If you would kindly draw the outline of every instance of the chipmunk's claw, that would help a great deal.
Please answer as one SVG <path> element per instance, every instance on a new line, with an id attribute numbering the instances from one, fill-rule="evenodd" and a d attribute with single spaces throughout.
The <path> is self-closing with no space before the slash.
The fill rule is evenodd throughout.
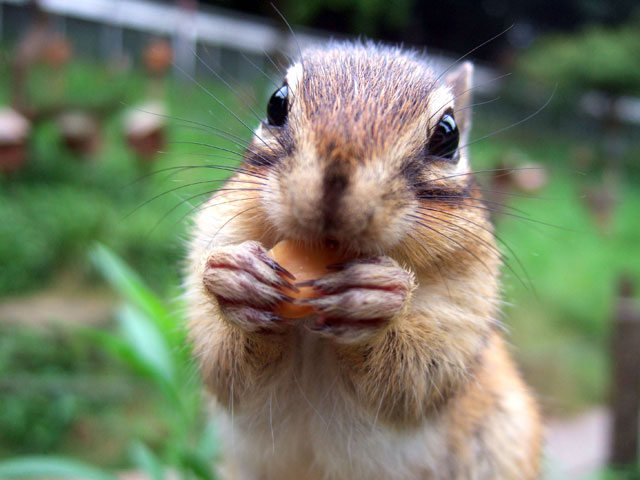
<path id="1" fill-rule="evenodd" d="M 203 284 L 207 292 L 215 297 L 222 313 L 229 321 L 248 331 L 278 330 L 282 325 L 281 319 L 273 313 L 276 306 L 284 302 L 294 301 L 292 297 L 283 293 L 282 287 L 297 291 L 297 287 L 281 277 L 280 272 L 294 279 L 292 275 L 280 266 L 268 255 L 265 248 L 257 242 L 248 241 L 240 244 L 220 247 L 211 252 L 206 261 L 203 278 Z"/>
<path id="2" fill-rule="evenodd" d="M 311 285 L 319 294 L 318 298 L 305 299 L 304 304 L 311 305 L 317 313 L 317 321 L 309 327 L 312 331 L 344 341 L 357 341 L 377 333 L 386 326 L 404 310 L 414 285 L 413 276 L 388 257 L 375 257 L 368 259 L 361 259 L 341 265 L 340 270 L 330 273 L 319 279 L 313 281 Z"/>

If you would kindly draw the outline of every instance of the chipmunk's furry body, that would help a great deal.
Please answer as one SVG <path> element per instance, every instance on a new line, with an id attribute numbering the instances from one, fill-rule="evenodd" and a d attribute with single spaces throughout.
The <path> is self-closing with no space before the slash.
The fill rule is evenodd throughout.
<path id="1" fill-rule="evenodd" d="M 306 51 L 287 74 L 286 117 L 266 120 L 257 131 L 239 173 L 199 213 L 190 252 L 190 268 L 187 279 L 191 336 L 204 378 L 221 407 L 225 448 L 224 475 L 231 480 L 400 479 L 430 480 L 535 479 L 538 474 L 541 438 L 537 409 L 508 356 L 499 329 L 499 258 L 486 210 L 473 183 L 464 146 L 470 126 L 469 95 L 471 68 L 468 63 L 441 77 L 416 55 L 370 45 L 336 44 L 324 49 Z M 317 315 L 308 320 L 289 322 L 273 315 L 274 305 L 283 300 L 279 267 L 264 252 L 283 238 L 314 244 L 329 238 L 356 261 L 347 263 L 314 284 L 321 296 L 312 302 Z M 454 154 L 441 147 L 453 141 L 445 114 L 455 118 L 461 141 Z"/>

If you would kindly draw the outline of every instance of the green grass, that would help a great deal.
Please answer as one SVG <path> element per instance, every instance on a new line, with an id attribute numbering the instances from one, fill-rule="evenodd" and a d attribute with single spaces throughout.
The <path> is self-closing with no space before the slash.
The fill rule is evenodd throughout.
<path id="1" fill-rule="evenodd" d="M 60 453 L 74 455 L 109 466 L 120 466 L 124 461 L 123 448 L 133 435 L 145 438 L 156 438 L 162 431 L 162 425 L 150 413 L 157 413 L 153 392 L 127 369 L 111 361 L 104 352 L 96 349 L 95 342 L 77 329 L 37 329 L 3 324 L 0 329 L 0 390 L 3 400 L 3 407 L 0 412 L 0 457 L 21 454 Z"/>
<path id="2" fill-rule="evenodd" d="M 632 467 L 616 469 L 609 469 L 588 477 L 586 480 L 637 480 L 640 476 L 640 467 L 636 466 L 636 468 Z"/>
<path id="3" fill-rule="evenodd" d="M 104 469 L 134 465 L 154 478 L 162 478 L 167 467 L 185 479 L 215 480 L 212 463 L 217 454 L 218 441 L 213 422 L 205 417 L 204 392 L 187 343 L 181 317 L 175 305 L 164 301 L 151 291 L 137 275 L 107 248 L 97 245 L 92 249 L 91 258 L 97 269 L 125 301 L 116 314 L 117 325 L 109 330 L 86 328 L 66 331 L 64 335 L 1 327 L 0 343 L 0 390 L 3 394 L 3 408 L 0 414 L 0 455 L 14 457 L 0 463 L 0 478 L 32 476 L 88 478 L 115 478 Z"/>

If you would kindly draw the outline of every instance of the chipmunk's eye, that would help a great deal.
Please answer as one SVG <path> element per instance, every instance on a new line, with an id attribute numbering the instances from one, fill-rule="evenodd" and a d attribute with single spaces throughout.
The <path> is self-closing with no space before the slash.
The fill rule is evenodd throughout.
<path id="1" fill-rule="evenodd" d="M 289 99 L 289 87 L 285 84 L 275 92 L 274 92 L 269 101 L 267 107 L 267 117 L 269 125 L 279 127 L 283 126 L 286 121 L 288 115 Z"/>
<path id="2" fill-rule="evenodd" d="M 450 159 L 452 159 L 457 150 L 459 142 L 459 131 L 452 112 L 449 112 L 444 114 L 433 131 L 427 147 L 428 154 L 434 156 Z"/>

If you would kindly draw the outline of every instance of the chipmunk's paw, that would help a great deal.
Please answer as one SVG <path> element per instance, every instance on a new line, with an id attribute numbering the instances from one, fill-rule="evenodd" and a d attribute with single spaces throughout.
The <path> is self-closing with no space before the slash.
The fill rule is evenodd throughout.
<path id="1" fill-rule="evenodd" d="M 228 321 L 249 332 L 276 332 L 285 328 L 282 319 L 273 313 L 275 307 L 284 301 L 291 301 L 290 297 L 282 293 L 281 287 L 296 288 L 278 274 L 281 273 L 293 280 L 293 276 L 283 268 L 268 255 L 266 249 L 258 242 L 249 241 L 236 245 L 230 245 L 217 248 L 211 252 L 206 261 L 203 283 L 207 291 L 217 299 L 222 313 Z"/>
<path id="2" fill-rule="evenodd" d="M 414 286 L 413 276 L 388 257 L 373 257 L 335 266 L 336 271 L 310 283 L 319 295 L 317 298 L 304 301 L 312 306 L 317 313 L 317 322 L 309 328 L 321 334 L 346 343 L 361 342 L 377 334 L 388 326 L 391 321 L 403 312 Z"/>

